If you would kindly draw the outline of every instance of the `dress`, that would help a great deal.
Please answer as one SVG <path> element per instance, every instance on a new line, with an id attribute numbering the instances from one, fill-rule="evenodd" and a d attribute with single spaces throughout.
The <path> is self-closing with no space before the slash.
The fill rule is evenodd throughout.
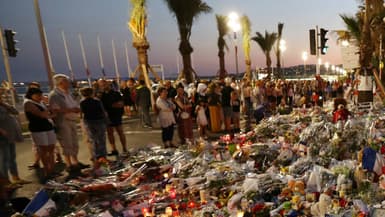
<path id="1" fill-rule="evenodd" d="M 186 139 L 188 139 L 192 140 L 193 138 L 193 126 L 191 114 L 191 107 L 187 109 L 183 109 L 182 106 L 191 105 L 188 100 L 187 96 L 183 95 L 184 96 L 177 95 L 175 99 L 178 107 L 179 111 L 177 118 L 178 131 L 179 137 L 182 143 L 184 143 Z M 189 116 L 188 118 L 183 118 L 181 114 L 183 113 L 181 112 L 186 112 L 190 115 Z"/>
<path id="2" fill-rule="evenodd" d="M 206 115 L 204 107 L 200 106 L 198 106 L 197 109 L 197 124 L 200 126 L 206 126 L 208 125 L 208 121 Z"/>

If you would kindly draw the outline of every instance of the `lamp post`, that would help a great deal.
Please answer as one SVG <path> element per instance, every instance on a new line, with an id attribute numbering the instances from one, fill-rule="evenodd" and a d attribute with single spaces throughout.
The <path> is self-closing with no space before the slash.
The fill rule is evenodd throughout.
<path id="1" fill-rule="evenodd" d="M 286 50 L 287 49 L 286 45 L 286 41 L 282 39 L 279 41 L 279 50 L 281 51 L 282 57 L 281 59 L 282 63 L 282 72 L 285 72 L 284 67 L 284 63 L 283 54 Z"/>
<path id="2" fill-rule="evenodd" d="M 318 58 L 317 62 L 317 66 L 319 71 L 318 71 L 317 75 L 320 75 L 320 67 L 322 63 L 322 59 L 320 58 Z"/>
<path id="3" fill-rule="evenodd" d="M 303 51 L 302 54 L 302 59 L 304 62 L 304 74 L 306 74 L 306 62 L 308 58 L 308 53 L 305 51 Z"/>
<path id="4" fill-rule="evenodd" d="M 236 76 L 238 79 L 239 75 L 238 58 L 238 48 L 236 38 L 237 40 L 237 32 L 240 31 L 241 27 L 238 14 L 235 12 L 231 12 L 228 16 L 228 22 L 227 24 L 229 28 L 233 31 L 234 41 L 235 58 L 236 72 Z"/>

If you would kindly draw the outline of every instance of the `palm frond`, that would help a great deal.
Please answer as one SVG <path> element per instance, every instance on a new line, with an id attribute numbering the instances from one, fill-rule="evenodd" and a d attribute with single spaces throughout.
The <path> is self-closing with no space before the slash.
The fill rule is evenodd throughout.
<path id="1" fill-rule="evenodd" d="M 182 39 L 190 40 L 189 39 L 191 34 L 191 30 L 194 20 L 195 20 L 203 13 L 209 13 L 212 11 L 211 7 L 201 0 L 164 0 L 166 3 L 170 11 L 176 19 L 178 24 L 178 28 Z"/>
<path id="2" fill-rule="evenodd" d="M 218 37 L 218 41 L 217 43 L 219 50 L 223 50 L 225 47 L 228 51 L 228 47 L 225 39 L 224 38 L 229 32 L 229 28 L 227 24 L 227 16 L 223 16 L 223 15 L 216 14 L 217 27 L 219 36 Z"/>
<path id="3" fill-rule="evenodd" d="M 341 14 L 340 16 L 343 21 L 344 22 L 347 29 L 353 37 L 359 41 L 361 40 L 361 27 L 360 22 L 361 22 L 359 17 L 357 16 L 350 16 L 345 14 Z"/>
<path id="4" fill-rule="evenodd" d="M 133 36 L 134 41 L 142 40 L 145 39 L 146 35 L 147 16 L 146 7 L 145 2 L 146 4 L 146 0 L 130 0 L 131 4 L 130 19 L 128 23 L 128 26 Z"/>
<path id="5" fill-rule="evenodd" d="M 277 33 L 270 33 L 267 31 L 265 31 L 265 35 L 263 35 L 259 32 L 256 32 L 256 36 L 252 37 L 251 39 L 255 41 L 260 46 L 261 50 L 265 53 L 269 53 L 272 49 L 277 39 Z"/>
<path id="6" fill-rule="evenodd" d="M 245 58 L 246 61 L 250 61 L 250 37 L 251 27 L 251 23 L 248 17 L 248 16 L 245 15 L 241 17 L 242 35 L 243 41 L 242 41 Z"/>
<path id="7" fill-rule="evenodd" d="M 282 37 L 283 27 L 284 27 L 284 23 L 278 23 L 277 41 L 279 42 L 280 41 Z M 277 63 L 278 65 L 278 60 L 280 60 L 280 55 L 281 55 L 280 53 L 279 44 L 277 44 L 275 51 L 277 58 Z"/>

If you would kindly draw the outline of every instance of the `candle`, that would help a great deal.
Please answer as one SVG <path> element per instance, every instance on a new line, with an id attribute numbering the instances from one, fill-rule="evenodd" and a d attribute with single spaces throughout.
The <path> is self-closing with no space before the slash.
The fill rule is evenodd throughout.
<path id="1" fill-rule="evenodd" d="M 172 217 L 173 213 L 173 211 L 171 207 L 166 207 L 165 212 L 166 216 L 171 217 Z"/>
<path id="2" fill-rule="evenodd" d="M 163 176 L 166 180 L 167 179 L 169 178 L 169 174 L 168 173 L 164 173 Z"/>
<path id="3" fill-rule="evenodd" d="M 237 213 L 237 217 L 243 217 L 244 216 L 244 212 L 242 211 L 238 211 Z"/>
<path id="4" fill-rule="evenodd" d="M 200 199 L 202 204 L 206 204 L 207 202 L 206 195 L 206 191 L 204 190 L 200 190 L 199 195 L 200 193 Z"/>
<path id="5" fill-rule="evenodd" d="M 142 208 L 142 213 L 144 217 L 150 216 L 149 213 L 149 208 Z"/>
<path id="6" fill-rule="evenodd" d="M 188 207 L 191 208 L 195 208 L 195 203 L 193 201 L 189 201 L 191 202 L 188 202 Z"/>
<path id="7" fill-rule="evenodd" d="M 175 189 L 171 189 L 170 188 L 169 195 L 171 199 L 175 199 L 176 197 L 176 190 Z"/>

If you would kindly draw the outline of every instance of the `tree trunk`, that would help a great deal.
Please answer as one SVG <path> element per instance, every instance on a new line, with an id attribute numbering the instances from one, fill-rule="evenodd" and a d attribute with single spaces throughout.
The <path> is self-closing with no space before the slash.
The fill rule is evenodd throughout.
<path id="1" fill-rule="evenodd" d="M 276 55 L 277 60 L 276 69 L 276 76 L 279 78 L 281 78 L 281 73 L 282 75 L 281 70 L 281 53 L 278 47 L 277 53 L 277 57 Z M 279 43 L 280 38 L 278 41 Z"/>
<path id="2" fill-rule="evenodd" d="M 225 52 L 222 50 L 221 49 L 218 53 L 219 61 L 219 69 L 218 73 L 219 75 L 219 79 L 223 79 L 227 76 L 227 72 L 225 68 Z"/>
<path id="3" fill-rule="evenodd" d="M 271 79 L 271 74 L 272 70 L 271 65 L 272 63 L 270 55 L 267 51 L 265 54 L 266 58 L 266 63 L 268 75 L 268 79 Z"/>
<path id="4" fill-rule="evenodd" d="M 185 78 L 188 83 L 192 83 L 194 81 L 194 77 L 193 75 L 195 72 L 192 67 L 191 60 L 191 53 L 193 52 L 193 48 L 191 46 L 189 41 L 187 40 L 181 40 L 179 48 L 179 50 L 182 56 L 183 66 L 183 68 L 180 77 Z"/>
<path id="5" fill-rule="evenodd" d="M 150 47 L 147 41 L 142 41 L 140 42 L 134 42 L 133 45 L 136 49 L 137 50 L 137 54 L 138 62 L 139 66 L 143 65 L 143 64 L 147 66 L 148 64 L 148 58 L 147 51 L 149 48 Z M 140 72 L 139 76 L 139 80 L 143 80 L 144 78 L 143 71 L 141 67 L 139 67 Z"/>
<path id="6" fill-rule="evenodd" d="M 366 68 L 370 67 L 373 53 L 373 47 L 370 30 L 370 4 L 370 0 L 366 0 L 366 8 L 364 16 L 362 31 L 362 35 L 360 45 L 360 59 L 359 57 L 361 68 Z M 371 71 L 370 74 L 372 74 Z"/>

